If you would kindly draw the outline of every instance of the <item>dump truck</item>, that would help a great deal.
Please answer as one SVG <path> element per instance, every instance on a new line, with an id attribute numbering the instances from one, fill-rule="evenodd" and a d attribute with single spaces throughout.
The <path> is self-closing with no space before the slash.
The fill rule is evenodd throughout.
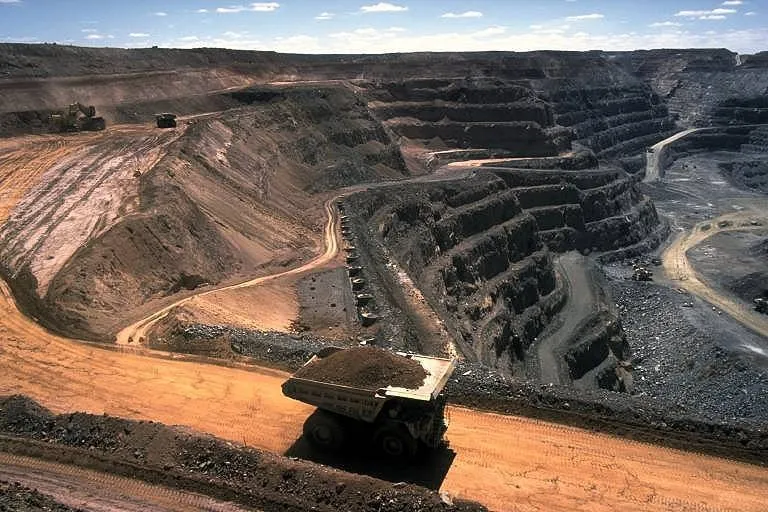
<path id="1" fill-rule="evenodd" d="M 316 411 L 306 420 L 303 430 L 305 439 L 316 448 L 325 451 L 337 451 L 350 439 L 364 439 L 383 455 L 393 459 L 408 459 L 414 457 L 419 450 L 425 448 L 436 448 L 444 443 L 443 437 L 448 425 L 444 413 L 446 401 L 442 391 L 455 368 L 455 360 L 399 352 L 391 353 L 398 357 L 405 358 L 420 365 L 426 375 L 421 384 L 410 388 L 388 385 L 374 389 L 366 386 L 349 386 L 323 380 L 314 380 L 306 376 L 305 368 L 340 351 L 356 349 L 329 347 L 320 351 L 282 385 L 282 391 L 285 396 L 317 407 Z"/>
<path id="2" fill-rule="evenodd" d="M 96 110 L 94 106 L 87 106 L 83 105 L 78 102 L 74 102 L 64 110 L 50 114 L 50 120 L 54 130 L 60 132 L 91 131 L 100 131 L 106 129 L 106 122 L 103 117 L 96 116 Z"/>
<path id="3" fill-rule="evenodd" d="M 177 126 L 176 115 L 171 113 L 163 113 L 159 114 L 155 114 L 157 128 L 174 128 Z"/>

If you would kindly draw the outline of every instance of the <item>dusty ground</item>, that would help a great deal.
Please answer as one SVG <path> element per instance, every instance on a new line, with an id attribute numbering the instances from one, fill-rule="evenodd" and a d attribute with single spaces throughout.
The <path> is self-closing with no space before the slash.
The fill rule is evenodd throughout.
<path id="1" fill-rule="evenodd" d="M 38 490 L 23 486 L 17 481 L 10 482 L 0 480 L 0 507 L 3 511 L 32 512 L 42 511 L 43 510 L 53 512 L 75 512 L 75 509 L 58 502 L 50 496 L 40 493 Z"/>
<path id="2" fill-rule="evenodd" d="M 164 512 L 180 512 L 193 510 L 206 511 L 235 512 L 247 509 L 198 494 L 165 488 L 122 477 L 26 457 L 9 455 L 0 452 L 0 510 L 27 512 L 37 511 L 68 512 L 75 509 L 93 512 L 141 512 L 149 509 Z M 1 479 L 23 484 L 23 488 L 3 485 Z"/>
<path id="3" fill-rule="evenodd" d="M 768 259 L 765 252 L 762 248 L 768 239 L 768 230 L 726 231 L 717 233 L 688 251 L 688 258 L 705 281 L 722 290 L 723 293 L 729 293 L 739 298 L 746 305 L 751 307 L 755 298 L 768 294 Z M 723 266 L 721 261 L 728 261 L 729 265 Z"/>
<path id="4" fill-rule="evenodd" d="M 295 277 L 289 276 L 285 279 L 279 279 L 260 286 L 221 291 L 202 296 L 198 295 L 183 305 L 175 315 L 186 322 L 203 324 L 236 326 L 249 329 L 271 331 L 289 331 L 298 319 L 299 311 Z"/>
<path id="5" fill-rule="evenodd" d="M 294 327 L 300 330 L 308 330 L 317 335 L 331 339 L 347 340 L 360 332 L 354 295 L 350 286 L 349 277 L 346 270 L 343 266 L 338 268 L 312 274 L 301 279 L 297 284 L 299 309 Z"/>
<path id="6" fill-rule="evenodd" d="M 611 509 L 617 506 L 630 510 L 668 510 L 672 503 L 682 511 L 704 501 L 712 509 L 762 510 L 762 497 L 768 490 L 768 473 L 762 468 L 624 440 L 532 420 L 450 408 L 449 440 L 456 456 L 440 488 L 459 496 L 477 499 L 496 510 L 508 510 L 511 502 L 520 510 L 532 510 L 545 504 L 550 510 L 571 510 L 582 502 Z M 143 357 L 137 354 L 109 351 L 55 337 L 18 313 L 6 291 L 0 306 L 4 318 L 0 331 L 3 342 L 0 349 L 0 394 L 24 393 L 57 412 L 81 410 L 193 427 L 197 430 L 282 454 L 300 437 L 301 425 L 312 409 L 282 396 L 280 386 L 287 374 L 255 368 L 229 368 L 193 362 Z M 41 369 L 45 369 L 46 379 L 38 379 Z M 627 475 L 631 475 L 631 485 L 627 488 Z"/>

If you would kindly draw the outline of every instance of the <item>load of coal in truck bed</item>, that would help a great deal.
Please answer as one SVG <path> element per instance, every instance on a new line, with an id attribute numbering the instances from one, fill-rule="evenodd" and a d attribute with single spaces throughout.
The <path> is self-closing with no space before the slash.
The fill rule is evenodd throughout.
<path id="1" fill-rule="evenodd" d="M 299 378 L 365 389 L 375 390 L 389 386 L 416 389 L 422 386 L 428 373 L 419 362 L 386 350 L 374 347 L 356 347 L 336 352 L 324 358 L 315 360 L 298 370 L 294 376 Z"/>

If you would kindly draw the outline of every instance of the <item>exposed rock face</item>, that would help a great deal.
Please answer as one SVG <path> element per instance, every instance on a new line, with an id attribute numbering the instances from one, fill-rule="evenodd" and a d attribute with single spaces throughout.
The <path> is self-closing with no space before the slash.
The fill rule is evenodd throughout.
<path id="1" fill-rule="evenodd" d="M 532 170 L 499 169 L 468 184 L 432 185 L 419 190 L 406 187 L 394 204 L 369 193 L 377 206 L 369 216 L 400 262 L 441 305 L 451 327 L 484 362 L 510 367 L 521 363 L 522 354 L 563 301 L 548 251 L 579 249 L 617 250 L 639 243 L 659 224 L 652 204 L 641 197 L 629 176 L 619 171 L 583 171 L 606 159 L 631 157 L 675 129 L 662 100 L 622 60 L 602 52 L 458 53 L 351 56 L 306 56 L 222 50 L 124 50 L 0 44 L 0 71 L 7 72 L 0 118 L 2 133 L 40 127 L 46 111 L 72 101 L 38 79 L 77 85 L 81 101 L 94 104 L 116 122 L 141 122 L 153 112 L 169 110 L 182 114 L 226 110 L 218 119 L 199 120 L 152 172 L 141 176 L 140 209 L 90 241 L 51 280 L 46 296 L 27 298 L 43 313 L 57 311 L 50 324 L 62 318 L 78 336 L 106 335 L 115 326 L 100 324 L 76 304 L 85 295 L 88 309 L 117 322 L 115 311 L 129 311 L 147 301 L 205 283 L 217 283 L 275 260 L 287 265 L 308 253 L 309 241 L 318 228 L 318 210 L 307 211 L 311 193 L 406 174 L 398 143 L 435 150 L 467 150 L 463 157 L 498 153 L 511 157 L 536 157 L 521 165 Z M 342 86 L 245 87 L 256 82 L 329 79 L 345 81 Z M 35 272 L 4 257 L 8 275 L 35 281 Z M 581 171 L 544 171 L 548 167 Z M 21 240 L 23 229 L 11 237 Z"/>
<path id="2" fill-rule="evenodd" d="M 419 187 L 361 193 L 349 199 L 352 207 L 368 220 L 371 229 L 420 287 L 466 354 L 490 366 L 512 373 L 521 371 L 526 362 L 528 348 L 562 306 L 565 297 L 563 288 L 556 278 L 550 252 L 589 248 L 613 250 L 639 243 L 659 226 L 654 206 L 639 194 L 632 179 L 620 171 L 549 171 L 494 169 L 469 180 L 451 183 L 431 183 Z M 573 348 L 574 381 L 599 366 L 589 378 L 608 380 L 617 361 L 608 345 L 622 332 L 619 325 L 613 332 L 595 330 L 593 343 L 583 350 L 581 346 Z M 603 368 L 602 360 L 613 357 Z M 614 381 L 605 386 L 619 388 Z"/>
<path id="3" fill-rule="evenodd" d="M 406 79 L 396 82 L 376 82 L 368 85 L 369 105 L 375 115 L 397 134 L 420 143 L 431 150 L 443 150 L 447 148 L 504 150 L 503 155 L 513 157 L 551 156 L 570 150 L 573 140 L 591 149 L 600 157 L 613 158 L 636 153 L 674 132 L 674 122 L 660 99 L 648 86 L 616 69 L 604 70 L 606 63 L 595 57 L 582 63 L 602 76 L 588 77 L 574 69 L 576 76 L 564 77 L 558 67 L 542 68 L 540 77 L 528 80 L 499 78 L 513 71 L 508 68 L 496 69 L 494 78 L 457 79 Z M 557 55 L 552 59 L 562 65 L 571 55 Z"/>
<path id="4" fill-rule="evenodd" d="M 255 273 L 255 268 L 283 267 L 311 257 L 322 220 L 321 203 L 309 199 L 311 193 L 362 182 L 402 176 L 405 171 L 397 147 L 351 91 L 334 87 L 291 90 L 262 104 L 245 95 L 241 100 L 252 103 L 186 127 L 184 134 L 170 143 L 160 159 L 138 176 L 132 176 L 135 160 L 127 157 L 123 165 L 114 165 L 124 141 L 107 139 L 103 154 L 92 148 L 87 161 L 74 154 L 72 167 L 56 167 L 0 229 L 0 268 L 25 309 L 51 329 L 86 339 L 110 340 L 126 318 L 147 302 L 201 286 Z M 93 218 L 96 228 L 77 230 L 86 234 L 62 256 L 63 244 L 51 243 L 72 236 L 72 219 Z M 104 198 L 117 198 L 107 212 Z"/>
<path id="5" fill-rule="evenodd" d="M 484 148 L 508 150 L 512 156 L 535 156 L 556 154 L 557 146 L 545 129 L 553 127 L 553 115 L 550 107 L 536 98 L 534 90 L 528 85 L 506 83 L 497 79 L 469 79 L 463 80 L 441 79 L 415 79 L 373 85 L 369 95 L 373 100 L 369 105 L 377 117 L 383 120 L 385 125 L 401 136 L 418 141 L 435 149 L 454 148 Z"/>
<path id="6" fill-rule="evenodd" d="M 768 84 L 768 65 L 764 53 L 753 56 L 742 56 L 724 49 L 704 49 L 700 50 L 653 50 L 611 54 L 614 60 L 631 73 L 649 84 L 657 94 L 665 100 L 671 112 L 678 116 L 681 123 L 686 126 L 697 126 L 762 123 L 768 122 L 768 104 L 765 97 L 765 91 Z"/>
<path id="7" fill-rule="evenodd" d="M 552 95 L 552 100 L 555 104 L 556 123 L 572 130 L 576 141 L 590 148 L 601 158 L 610 158 L 628 155 L 639 152 L 676 131 L 673 120 L 668 114 L 667 108 L 657 95 L 641 84 L 612 84 L 608 81 L 603 85 L 585 88 L 570 86 L 558 88 Z"/>

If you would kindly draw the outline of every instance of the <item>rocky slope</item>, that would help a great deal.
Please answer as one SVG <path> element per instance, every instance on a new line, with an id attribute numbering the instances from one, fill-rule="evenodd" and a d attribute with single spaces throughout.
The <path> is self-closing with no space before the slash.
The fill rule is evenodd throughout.
<path id="1" fill-rule="evenodd" d="M 646 82 L 667 104 L 671 112 L 678 116 L 683 126 L 697 126 L 764 123 L 768 122 L 768 104 L 765 97 L 765 89 L 768 84 L 768 62 L 763 54 L 742 56 L 724 49 L 703 49 L 699 50 L 653 50 L 611 54 L 612 58 L 627 71 Z"/>
<path id="2" fill-rule="evenodd" d="M 132 135 L 105 137 L 103 153 L 98 153 L 83 167 L 74 155 L 72 166 L 60 165 L 49 169 L 47 178 L 38 184 L 0 229 L 2 267 L 24 308 L 49 327 L 78 337 L 109 339 L 119 325 L 145 304 L 200 286 L 291 265 L 314 255 L 322 226 L 322 202 L 311 199 L 311 194 L 358 182 L 401 176 L 404 169 L 395 145 L 348 89 L 332 88 L 288 90 L 263 103 L 244 93 L 239 108 L 186 125 L 155 162 L 135 174 L 130 154 L 122 165 L 114 164 Z M 103 215 L 108 219 L 82 231 L 83 237 L 72 242 L 70 251 L 61 255 L 62 243 L 47 243 L 72 236 L 73 218 L 97 219 Z M 109 203 L 103 198 L 123 194 Z M 39 239 L 38 244 L 27 244 L 30 238 Z M 135 195 L 122 193 L 133 188 Z"/>
<path id="3" fill-rule="evenodd" d="M 560 252 L 575 249 L 609 251 L 631 246 L 652 235 L 659 225 L 654 206 L 639 194 L 632 179 L 620 171 L 532 171 L 494 168 L 465 181 L 428 183 L 419 187 L 361 193 L 348 199 L 349 209 L 367 221 L 368 231 L 408 273 L 419 286 L 463 352 L 470 358 L 509 373 L 523 373 L 531 345 L 561 307 L 565 298 L 563 286 L 556 277 L 550 251 Z M 608 333 L 610 322 L 602 322 L 600 332 L 594 332 L 588 347 L 576 346 L 567 352 L 573 379 L 579 379 L 598 366 L 612 353 L 614 365 L 627 354 L 619 325 Z"/>

